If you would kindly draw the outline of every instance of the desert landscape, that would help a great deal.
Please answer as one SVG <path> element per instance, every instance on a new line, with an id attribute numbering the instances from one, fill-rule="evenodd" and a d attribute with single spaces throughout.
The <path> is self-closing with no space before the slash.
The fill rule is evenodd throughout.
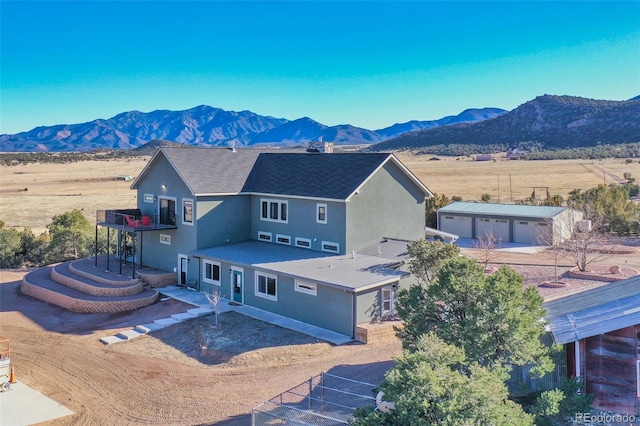
<path id="1" fill-rule="evenodd" d="M 0 217 L 7 227 L 29 227 L 37 234 L 45 231 L 53 216 L 74 209 L 82 210 L 91 223 L 95 222 L 95 210 L 111 208 L 127 208 L 136 206 L 136 192 L 129 189 L 132 181 L 116 180 L 116 176 L 131 176 L 135 179 L 147 163 L 149 156 L 112 160 L 90 161 L 62 164 L 32 164 L 0 167 L 1 190 Z M 497 155 L 495 161 L 476 161 L 471 157 L 439 157 L 440 161 L 430 160 L 433 156 L 398 153 L 398 157 L 432 192 L 449 196 L 459 196 L 466 200 L 480 200 L 482 194 L 490 194 L 492 202 L 514 202 L 531 196 L 534 186 L 540 188 L 548 187 L 550 195 L 562 195 L 565 199 L 569 193 L 575 189 L 585 190 L 601 184 L 620 183 L 625 172 L 640 180 L 640 161 L 628 162 L 624 159 L 588 160 L 504 161 Z M 546 195 L 545 189 L 537 189 L 536 198 L 540 200 Z"/>
<path id="2" fill-rule="evenodd" d="M 191 320 L 131 341 L 107 346 L 99 342 L 100 338 L 159 317 L 183 311 L 182 303 L 171 299 L 126 314 L 76 314 L 23 295 L 19 289 L 24 270 L 1 270 L 0 275 L 0 334 L 11 339 L 13 361 L 17 368 L 17 379 L 72 410 L 76 414 L 48 422 L 53 425 L 98 424 L 209 424 L 250 425 L 251 408 L 323 371 L 372 383 L 379 382 L 401 348 L 399 341 L 392 336 L 371 343 L 335 346 L 233 313 L 222 314 L 216 327 L 213 316 Z M 130 182 L 115 180 L 118 175 L 137 176 L 149 159 L 145 158 L 123 160 L 3 167 L 0 217 L 8 226 L 33 228 L 34 232 L 44 231 L 52 216 L 75 208 L 82 209 L 89 220 L 94 222 L 96 209 L 135 206 L 135 193 L 129 190 Z M 640 164 L 614 160 L 592 162 L 583 160 L 474 162 L 470 158 L 433 160 L 429 157 L 400 154 L 402 161 L 434 192 L 476 201 L 484 192 L 501 201 L 528 197 L 532 186 L 549 186 L 550 193 L 564 195 L 576 188 L 585 189 L 620 178 L 625 172 L 640 177 Z M 525 285 L 536 286 L 547 300 L 569 293 L 607 284 L 597 280 L 567 279 L 564 288 L 549 288 L 543 284 L 553 276 L 552 260 L 539 254 L 506 252 L 494 261 L 511 265 L 525 278 Z M 640 270 L 637 241 L 616 241 L 627 250 L 602 258 L 599 263 L 605 266 L 614 263 Z M 562 274 L 571 268 L 571 263 L 564 259 L 560 268 Z M 473 249 L 464 249 L 466 255 L 477 255 Z"/>

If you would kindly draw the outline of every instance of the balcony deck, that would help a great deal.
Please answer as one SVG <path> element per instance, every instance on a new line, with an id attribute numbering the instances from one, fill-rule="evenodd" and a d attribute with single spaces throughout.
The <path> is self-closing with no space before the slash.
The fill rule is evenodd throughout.
<path id="1" fill-rule="evenodd" d="M 176 223 L 160 223 L 160 215 L 149 215 L 145 214 L 138 209 L 115 209 L 113 210 L 98 210 L 96 213 L 96 225 L 128 232 L 138 232 L 164 230 L 177 229 Z"/>

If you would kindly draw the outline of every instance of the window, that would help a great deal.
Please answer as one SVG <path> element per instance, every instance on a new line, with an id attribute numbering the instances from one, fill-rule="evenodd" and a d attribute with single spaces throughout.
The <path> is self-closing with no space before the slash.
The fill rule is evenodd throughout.
<path id="1" fill-rule="evenodd" d="M 258 234 L 258 239 L 262 241 L 266 241 L 271 242 L 272 240 L 272 233 L 265 232 L 261 231 L 259 231 Z"/>
<path id="2" fill-rule="evenodd" d="M 277 280 L 276 276 L 266 274 L 260 272 L 256 272 L 256 286 L 255 290 L 257 296 L 277 301 Z"/>
<path id="3" fill-rule="evenodd" d="M 503 219 L 496 219 L 496 222 L 499 223 L 507 223 L 507 220 Z"/>
<path id="4" fill-rule="evenodd" d="M 296 281 L 295 286 L 295 291 L 315 296 L 317 295 L 317 286 L 318 285 L 309 283 Z"/>
<path id="5" fill-rule="evenodd" d="M 283 201 L 267 199 L 261 199 L 261 220 L 268 221 L 276 222 L 287 223 L 288 219 L 288 201 Z"/>
<path id="6" fill-rule="evenodd" d="M 216 285 L 220 285 L 220 264 L 215 262 L 207 261 L 209 260 L 203 260 L 203 281 L 209 283 L 215 284 Z"/>
<path id="7" fill-rule="evenodd" d="M 160 211 L 159 219 L 159 223 L 165 225 L 176 225 L 176 200 L 171 198 L 159 198 L 159 213 Z"/>
<path id="8" fill-rule="evenodd" d="M 311 240 L 306 238 L 295 237 L 295 244 L 297 247 L 310 248 L 311 246 Z"/>
<path id="9" fill-rule="evenodd" d="M 522 225 L 528 225 L 528 222 L 526 221 L 519 221 L 519 224 Z"/>
<path id="10" fill-rule="evenodd" d="M 327 222 L 327 205 L 318 203 L 317 205 L 316 203 L 316 221 L 317 223 L 326 224 Z"/>
<path id="11" fill-rule="evenodd" d="M 171 236 L 166 234 L 160 234 L 160 243 L 162 244 L 171 245 Z"/>
<path id="12" fill-rule="evenodd" d="M 276 243 L 288 245 L 292 244 L 291 243 L 291 237 L 286 235 L 284 235 L 276 234 Z"/>
<path id="13" fill-rule="evenodd" d="M 182 205 L 183 203 L 182 223 L 184 224 L 193 225 L 193 200 L 191 199 L 183 199 Z"/>
<path id="14" fill-rule="evenodd" d="M 481 222 L 487 222 L 491 221 L 489 219 L 481 218 L 478 220 Z"/>
<path id="15" fill-rule="evenodd" d="M 147 203 L 153 203 L 154 201 L 154 195 L 152 194 L 145 193 L 143 197 L 144 202 Z"/>
<path id="16" fill-rule="evenodd" d="M 444 218 L 448 220 L 452 220 L 455 218 L 452 216 L 445 216 Z"/>
<path id="17" fill-rule="evenodd" d="M 322 241 L 322 246 L 321 244 L 322 251 L 325 251 L 337 253 L 339 252 L 339 244 L 337 243 L 330 242 L 326 241 Z"/>
<path id="18" fill-rule="evenodd" d="M 384 316 L 393 315 L 393 288 L 383 288 L 382 290 L 381 305 L 382 315 Z"/>

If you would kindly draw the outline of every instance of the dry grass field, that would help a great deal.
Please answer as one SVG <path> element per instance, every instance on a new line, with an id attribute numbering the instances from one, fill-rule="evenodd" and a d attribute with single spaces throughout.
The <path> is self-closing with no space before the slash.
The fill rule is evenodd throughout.
<path id="1" fill-rule="evenodd" d="M 110 208 L 127 208 L 136 206 L 136 192 L 130 190 L 131 181 L 117 181 L 116 176 L 129 175 L 135 178 L 147 163 L 149 157 L 103 161 L 87 161 L 65 164 L 34 164 L 0 167 L 0 219 L 4 221 L 6 227 L 29 227 L 37 234 L 45 231 L 53 216 L 74 209 L 82 210 L 91 223 L 95 223 L 95 211 Z"/>
<path id="2" fill-rule="evenodd" d="M 95 220 L 95 212 L 100 209 L 136 207 L 136 193 L 129 189 L 132 182 L 114 180 L 117 175 L 130 175 L 135 178 L 147 163 L 149 157 L 103 161 L 88 161 L 66 164 L 33 164 L 0 168 L 0 219 L 4 221 L 7 227 L 30 227 L 36 234 L 43 233 L 53 216 L 76 208 L 82 210 L 92 224 Z M 577 188 L 585 190 L 603 183 L 613 183 L 627 172 L 640 180 L 640 163 L 636 160 L 628 165 L 624 159 L 608 160 L 498 161 L 477 162 L 468 157 L 454 158 L 441 157 L 441 161 L 429 161 L 430 155 L 416 156 L 400 152 L 399 157 L 416 176 L 424 182 L 431 191 L 449 196 L 460 196 L 466 200 L 479 200 L 482 194 L 490 194 L 492 201 L 507 202 L 519 200 L 530 196 L 534 187 L 548 187 L 551 195 L 559 194 L 566 198 L 568 193 Z M 546 195 L 545 189 L 538 189 L 536 194 L 539 199 Z"/>
<path id="3" fill-rule="evenodd" d="M 532 196 L 533 187 L 548 187 L 551 196 L 558 194 L 566 199 L 568 194 L 575 189 L 585 190 L 604 183 L 608 184 L 622 181 L 626 171 L 640 181 L 640 164 L 637 159 L 632 163 L 627 164 L 625 159 L 589 160 L 506 161 L 475 161 L 470 157 L 451 158 L 443 157 L 438 161 L 429 161 L 429 155 L 417 156 L 401 153 L 397 156 L 432 192 L 449 196 L 459 196 L 466 200 L 480 200 L 482 194 L 489 193 L 493 202 L 513 202 Z M 546 197 L 546 190 L 536 188 L 536 198 L 540 200 Z"/>

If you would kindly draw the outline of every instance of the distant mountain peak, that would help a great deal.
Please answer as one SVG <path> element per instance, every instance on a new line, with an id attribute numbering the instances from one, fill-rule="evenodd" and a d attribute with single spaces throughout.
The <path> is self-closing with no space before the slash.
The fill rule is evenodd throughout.
<path id="1" fill-rule="evenodd" d="M 512 110 L 489 120 L 428 129 L 405 134 L 372 146 L 372 150 L 416 149 L 434 146 L 468 145 L 491 146 L 504 148 L 511 147 L 523 142 L 535 142 L 548 149 L 596 146 L 600 144 L 612 144 L 640 142 L 640 102 L 597 100 L 573 96 L 545 94 L 527 102 Z"/>

